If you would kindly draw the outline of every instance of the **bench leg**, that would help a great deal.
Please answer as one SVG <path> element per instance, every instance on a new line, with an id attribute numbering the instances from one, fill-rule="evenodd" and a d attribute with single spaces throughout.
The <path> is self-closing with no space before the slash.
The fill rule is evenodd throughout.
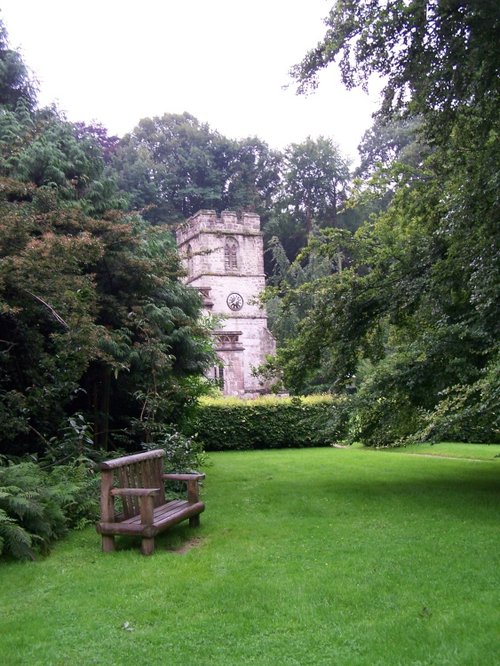
<path id="1" fill-rule="evenodd" d="M 114 536 L 104 535 L 102 537 L 102 552 L 113 552 L 115 549 L 115 543 Z"/>
<path id="2" fill-rule="evenodd" d="M 189 526 L 192 527 L 199 527 L 200 523 L 200 516 L 198 515 L 196 515 L 189 518 Z"/>
<path id="3" fill-rule="evenodd" d="M 154 538 L 148 538 L 142 537 L 141 551 L 143 555 L 149 555 L 153 553 L 154 551 Z"/>

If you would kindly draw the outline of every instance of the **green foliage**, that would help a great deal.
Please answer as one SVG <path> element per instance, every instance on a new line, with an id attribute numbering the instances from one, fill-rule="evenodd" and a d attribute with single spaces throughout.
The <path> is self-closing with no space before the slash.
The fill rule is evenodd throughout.
<path id="1" fill-rule="evenodd" d="M 290 343 L 296 338 L 300 323 L 308 311 L 314 307 L 316 297 L 314 290 L 310 289 L 311 284 L 316 289 L 323 279 L 335 273 L 340 273 L 347 262 L 350 254 L 351 233 L 342 229 L 322 229 L 314 228 L 307 243 L 294 262 L 290 262 L 281 243 L 277 237 L 270 240 L 269 249 L 274 266 L 274 273 L 269 279 L 263 298 L 266 304 L 270 329 L 280 346 Z"/>
<path id="2" fill-rule="evenodd" d="M 200 441 L 193 437 L 187 436 L 167 426 L 158 426 L 151 442 L 143 445 L 147 450 L 151 450 L 161 448 L 165 449 L 165 457 L 164 462 L 166 472 L 173 473 L 181 473 L 198 472 L 205 466 L 207 461 Z"/>
<path id="3" fill-rule="evenodd" d="M 284 203 L 292 208 L 303 217 L 307 237 L 311 232 L 314 219 L 319 226 L 337 226 L 337 213 L 346 197 L 346 187 L 349 176 L 349 167 L 348 162 L 341 154 L 339 149 L 330 138 L 320 137 L 314 140 L 309 137 L 303 143 L 290 145 L 285 151 L 284 158 Z"/>
<path id="4" fill-rule="evenodd" d="M 180 114 L 165 114 L 161 117 L 144 118 L 133 131 L 122 139 L 113 161 L 121 190 L 130 195 L 131 204 L 134 208 L 142 210 L 145 218 L 154 224 L 171 224 L 185 219 L 201 209 L 244 209 L 265 212 L 264 202 L 270 202 L 279 180 L 278 166 L 279 156 L 271 151 L 265 143 L 256 138 L 250 138 L 239 141 L 231 141 L 188 113 Z"/>
<path id="5" fill-rule="evenodd" d="M 8 34 L 3 21 L 0 20 L 0 106 L 5 108 L 14 109 L 21 101 L 31 109 L 36 101 L 36 86 L 19 52 L 12 50 L 9 46 Z"/>
<path id="6" fill-rule="evenodd" d="M 300 393 L 322 380 L 321 389 L 357 391 L 351 400 L 350 436 L 370 445 L 385 446 L 410 440 L 449 437 L 456 439 L 497 440 L 498 425 L 494 416 L 498 401 L 499 272 L 498 183 L 499 142 L 498 11 L 494 3 L 393 2 L 337 0 L 326 22 L 328 28 L 324 40 L 293 70 L 301 88 L 315 85 L 317 72 L 338 58 L 344 82 L 349 87 L 365 82 L 373 72 L 386 77 L 383 103 L 374 125 L 361 146 L 363 162 L 358 175 L 370 180 L 358 181 L 352 207 L 367 218 L 349 241 L 349 260 L 343 269 L 291 289 L 282 281 L 284 312 L 301 312 L 296 331 L 279 352 L 285 385 Z M 324 239 L 324 253 L 333 256 L 339 240 Z"/>
<path id="7" fill-rule="evenodd" d="M 485 442 L 500 443 L 500 387 L 499 364 L 497 360 L 489 366 L 482 377 L 472 384 L 456 385 L 444 390 L 440 400 L 434 410 L 424 415 L 422 427 L 410 436 L 410 441 L 428 441 L 435 442 L 443 439 L 466 442 Z"/>
<path id="8" fill-rule="evenodd" d="M 1 216 L 0 229 L 0 350 L 0 402 L 9 428 L 1 433 L 3 451 L 18 452 L 11 449 L 15 442 L 23 440 L 28 432 L 37 435 L 40 444 L 55 434 L 80 379 L 94 353 L 99 329 L 93 320 L 96 303 L 95 284 L 89 268 L 101 255 L 102 247 L 98 239 L 80 226 L 83 216 L 61 211 L 60 215 L 54 215 L 54 209 L 41 214 L 36 200 L 19 198 L 11 181 L 5 181 L 0 203 Z"/>
<path id="9" fill-rule="evenodd" d="M 206 451 L 284 448 L 319 446 L 328 445 L 343 438 L 345 427 L 345 400 L 324 396 L 316 396 L 309 398 L 278 398 L 269 397 L 251 400 L 245 400 L 233 398 L 221 399 L 203 399 L 194 413 L 184 427 L 184 431 L 201 441 Z"/>
<path id="10" fill-rule="evenodd" d="M 47 443 L 43 458 L 44 464 L 53 465 L 59 465 L 71 461 L 89 461 L 97 454 L 93 446 L 94 442 L 93 437 L 92 426 L 81 413 L 77 413 L 70 416 L 67 420 L 67 425 L 60 428 L 58 437 L 52 437 Z"/>
<path id="11" fill-rule="evenodd" d="M 422 424 L 424 413 L 412 390 L 413 379 L 411 370 L 412 358 L 407 354 L 402 353 L 386 356 L 365 373 L 358 390 L 351 398 L 348 431 L 349 444 L 360 440 L 365 446 L 382 447 L 389 445 L 399 445 L 412 436 Z"/>
<path id="12" fill-rule="evenodd" d="M 435 153 L 427 162 L 425 170 L 414 171 L 406 187 L 398 188 L 390 205 L 371 225 L 360 229 L 349 244 L 351 262 L 346 269 L 287 290 L 283 303 L 286 312 L 296 311 L 299 304 L 306 305 L 296 329 L 298 334 L 278 352 L 286 386 L 297 392 L 307 390 L 323 376 L 328 389 L 347 389 L 355 382 L 359 392 L 353 401 L 352 437 L 377 446 L 398 442 L 420 431 L 427 413 L 443 414 L 448 401 L 437 407 L 452 386 L 477 387 L 467 391 L 468 415 L 475 418 L 459 435 L 456 429 L 437 429 L 437 437 L 465 438 L 468 429 L 480 441 L 495 439 L 494 429 L 485 428 L 478 384 L 484 374 L 491 377 L 497 331 L 497 298 L 492 287 L 498 269 L 490 259 L 495 234 L 485 216 L 473 229 L 466 229 L 460 219 L 450 231 L 449 222 L 457 214 L 452 210 L 442 219 L 442 192 L 430 184 L 436 181 Z M 372 374 L 363 376 L 359 371 L 359 363 L 368 358 L 373 365 Z M 331 239 L 325 239 L 322 251 L 334 255 L 338 247 Z M 446 208 L 456 193 L 447 180 Z M 479 269 L 485 277 L 480 286 L 474 274 Z M 479 401 L 474 409 L 470 403 L 475 398 Z M 476 253 L 483 257 L 480 263 L 475 257 Z"/>
<path id="13" fill-rule="evenodd" d="M 9 425 L 2 433 L 0 444 L 4 451 L 18 454 L 28 450 L 43 450 L 52 438 L 60 438 L 59 429 L 71 410 L 80 411 L 93 420 L 94 442 L 99 449 L 110 445 L 110 430 L 121 431 L 122 438 L 132 419 L 147 415 L 148 419 L 167 421 L 174 419 L 198 392 L 202 371 L 211 354 L 208 331 L 198 320 L 200 301 L 196 293 L 180 283 L 180 262 L 169 233 L 116 210 L 91 218 L 77 200 L 68 204 L 58 187 L 24 185 L 18 180 L 4 177 L 0 197 L 0 297 L 1 301 L 0 320 L 0 411 Z"/>
<path id="14" fill-rule="evenodd" d="M 302 91 L 317 85 L 319 72 L 333 62 L 338 62 L 344 84 L 349 88 L 365 84 L 370 76 L 376 73 L 386 78 L 381 112 L 387 116 L 400 111 L 409 111 L 413 116 L 419 113 L 429 114 L 439 127 L 435 126 L 434 131 L 444 129 L 449 135 L 450 121 L 461 108 L 490 104 L 498 90 L 497 64 L 500 58 L 498 8 L 495 2 L 479 0 L 464 2 L 429 2 L 425 0 L 336 0 L 325 21 L 327 29 L 324 39 L 291 71 Z"/>
<path id="15" fill-rule="evenodd" d="M 118 196 L 110 163 L 117 147 L 117 137 L 109 137 L 103 126 L 68 123 L 56 108 L 34 109 L 20 55 L 7 49 L 5 30 L 0 26 L 0 415 L 5 426 L 0 433 L 0 450 L 9 454 L 40 453 L 56 463 L 116 445 L 137 448 L 155 426 L 175 420 L 202 389 L 204 367 L 211 362 L 211 347 L 208 329 L 199 322 L 200 298 L 180 282 L 181 266 L 171 235 L 163 229 L 153 229 L 138 216 L 123 212 L 130 196 Z M 184 138 L 202 163 L 214 137 L 183 118 Z M 256 141 L 253 145 L 266 157 L 266 149 Z M 217 143 L 216 151 L 223 150 L 223 140 Z M 8 96 L 2 88 L 12 87 Z"/>
<path id="16" fill-rule="evenodd" d="M 63 535 L 69 527 L 81 526 L 96 518 L 98 508 L 96 479 L 91 468 L 82 463 L 57 466 L 50 472 L 33 462 L 10 463 L 6 462 L 0 466 L 0 554 L 11 556 L 18 559 L 33 559 L 38 551 L 46 552 L 51 542 Z"/>
<path id="17" fill-rule="evenodd" d="M 101 214 L 111 208 L 123 209 L 126 204 L 126 197 L 118 195 L 112 174 L 105 172 L 105 157 L 112 149 L 112 139 L 107 137 L 103 128 L 70 123 L 54 108 L 30 110 L 22 99 L 14 109 L 3 108 L 0 114 L 0 174 L 50 190 L 53 196 L 67 202 L 78 202 L 79 207 L 89 214 Z M 94 132 L 98 132 L 98 141 Z"/>
<path id="18" fill-rule="evenodd" d="M 287 145 L 282 154 L 280 169 L 280 179 L 270 211 L 264 218 L 263 225 L 264 237 L 268 250 L 265 263 L 268 274 L 273 277 L 276 275 L 276 239 L 283 251 L 287 260 L 292 261 L 299 255 L 302 248 L 307 245 L 309 238 L 316 230 L 330 227 L 345 228 L 357 227 L 358 222 L 352 211 L 345 208 L 350 176 L 348 160 L 341 154 L 337 145 L 330 138 L 322 137 L 315 139 L 308 137 L 303 143 Z"/>

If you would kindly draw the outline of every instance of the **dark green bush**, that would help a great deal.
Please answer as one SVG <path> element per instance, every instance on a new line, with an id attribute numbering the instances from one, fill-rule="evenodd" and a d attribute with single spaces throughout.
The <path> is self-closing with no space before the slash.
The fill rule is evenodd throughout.
<path id="1" fill-rule="evenodd" d="M 313 396 L 306 398 L 263 398 L 254 400 L 224 399 L 203 399 L 184 427 L 185 433 L 200 440 L 206 451 L 227 450 L 241 450 L 327 446 L 342 438 L 345 425 L 344 403 L 343 399 L 326 396 Z"/>
<path id="2" fill-rule="evenodd" d="M 454 441 L 496 443 L 500 443 L 500 362 L 496 361 L 489 366 L 481 378 L 474 383 L 467 385 L 455 385 L 442 392 L 440 401 L 433 410 L 425 415 L 423 428 L 410 437 L 410 441 Z"/>

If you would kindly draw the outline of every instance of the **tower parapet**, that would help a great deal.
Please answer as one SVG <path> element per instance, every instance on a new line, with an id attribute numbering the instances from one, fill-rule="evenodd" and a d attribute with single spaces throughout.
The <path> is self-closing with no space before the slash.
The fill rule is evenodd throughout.
<path id="1" fill-rule="evenodd" d="M 260 217 L 257 213 L 246 212 L 239 214 L 233 211 L 222 211 L 219 216 L 215 210 L 200 210 L 179 226 L 177 230 L 177 239 L 179 246 L 188 241 L 194 236 L 200 233 L 223 233 L 230 234 L 235 233 L 240 234 L 251 235 L 260 234 Z"/>

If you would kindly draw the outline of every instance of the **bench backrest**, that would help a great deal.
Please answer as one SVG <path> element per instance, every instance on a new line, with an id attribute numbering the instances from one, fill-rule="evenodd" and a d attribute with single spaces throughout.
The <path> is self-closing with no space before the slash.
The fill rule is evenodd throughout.
<path id="1" fill-rule="evenodd" d="M 160 493 L 153 498 L 154 506 L 159 506 L 165 503 L 164 482 L 162 478 L 165 452 L 163 448 L 143 453 L 119 458 L 101 463 L 100 467 L 102 474 L 102 493 L 101 502 L 108 504 L 111 500 L 109 494 L 112 487 L 129 488 L 160 488 Z M 123 517 L 127 519 L 140 514 L 139 498 L 132 496 L 122 496 Z"/>

